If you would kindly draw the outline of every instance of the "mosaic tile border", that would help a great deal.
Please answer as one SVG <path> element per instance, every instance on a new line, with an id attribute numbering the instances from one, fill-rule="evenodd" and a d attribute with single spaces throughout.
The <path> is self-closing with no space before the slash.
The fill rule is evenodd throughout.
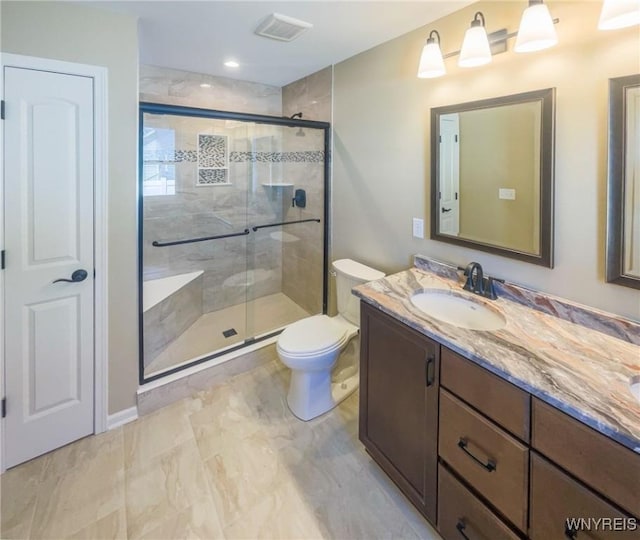
<path id="1" fill-rule="evenodd" d="M 229 161 L 234 163 L 251 162 L 264 162 L 268 163 L 289 162 L 312 163 L 322 163 L 325 159 L 325 151 L 279 152 L 243 152 L 231 151 L 229 154 Z M 156 155 L 145 154 L 143 158 L 145 162 L 159 161 L 170 162 L 198 162 L 198 151 L 194 150 L 176 150 L 173 155 L 173 159 L 161 159 Z"/>

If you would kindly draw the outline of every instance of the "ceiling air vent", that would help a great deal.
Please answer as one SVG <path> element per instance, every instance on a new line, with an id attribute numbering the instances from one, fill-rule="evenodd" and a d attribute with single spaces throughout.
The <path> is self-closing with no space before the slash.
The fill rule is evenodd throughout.
<path id="1" fill-rule="evenodd" d="M 258 35 L 277 40 L 284 41 L 291 41 L 295 39 L 308 29 L 313 27 L 313 24 L 281 14 L 273 13 L 260 23 L 254 32 Z"/>

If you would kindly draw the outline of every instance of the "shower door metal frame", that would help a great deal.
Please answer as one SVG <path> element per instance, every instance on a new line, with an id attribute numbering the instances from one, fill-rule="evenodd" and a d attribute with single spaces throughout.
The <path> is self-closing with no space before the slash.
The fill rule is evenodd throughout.
<path id="1" fill-rule="evenodd" d="M 138 147 L 138 204 L 137 208 L 138 262 L 138 305 L 139 367 L 139 384 L 142 385 L 216 358 L 279 335 L 284 330 L 278 330 L 257 338 L 246 339 L 243 343 L 210 354 L 152 376 L 144 377 L 144 347 L 143 334 L 144 330 L 143 293 L 143 225 L 144 218 L 143 175 L 143 130 L 145 113 L 154 114 L 241 121 L 287 127 L 322 129 L 324 133 L 324 161 L 323 165 L 324 187 L 323 231 L 323 274 L 322 313 L 327 314 L 328 282 L 328 251 L 330 183 L 330 123 L 292 118 L 233 112 L 145 102 L 139 102 Z"/>

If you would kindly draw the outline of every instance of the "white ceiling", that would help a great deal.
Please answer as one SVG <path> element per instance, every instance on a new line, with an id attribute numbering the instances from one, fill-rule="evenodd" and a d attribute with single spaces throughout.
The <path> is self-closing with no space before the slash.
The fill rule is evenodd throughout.
<path id="1" fill-rule="evenodd" d="M 385 1 L 241 1 L 134 1 L 95 1 L 97 7 L 132 14 L 139 18 L 141 63 L 280 86 L 287 84 L 424 25 L 470 4 L 471 0 Z M 254 28 L 273 11 L 312 23 L 314 27 L 292 42 L 281 42 L 254 35 Z M 239 68 L 227 68 L 223 63 L 232 58 L 241 64 Z"/>

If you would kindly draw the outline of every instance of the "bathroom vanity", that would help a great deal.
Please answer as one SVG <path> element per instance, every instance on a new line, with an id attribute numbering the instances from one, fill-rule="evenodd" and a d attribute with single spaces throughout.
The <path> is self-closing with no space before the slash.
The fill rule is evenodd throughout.
<path id="1" fill-rule="evenodd" d="M 447 324 L 416 309 L 409 299 L 416 293 L 438 289 L 444 294 L 460 295 L 456 271 L 423 259 L 422 266 L 355 289 L 361 301 L 360 439 L 372 457 L 445 539 L 503 539 L 629 538 L 640 538 L 640 459 L 640 405 L 624 385 L 640 370 L 639 326 L 622 319 L 604 320 L 604 314 L 549 298 L 536 297 L 537 310 L 523 300 L 528 292 L 504 285 L 501 298 L 489 307 L 505 314 L 505 328 L 480 332 Z M 608 328 L 609 335 L 587 328 L 600 324 Z M 573 528 L 567 518 L 586 518 Z M 579 325 L 563 317 L 589 323 Z M 596 523 L 596 518 L 611 518 Z"/>

